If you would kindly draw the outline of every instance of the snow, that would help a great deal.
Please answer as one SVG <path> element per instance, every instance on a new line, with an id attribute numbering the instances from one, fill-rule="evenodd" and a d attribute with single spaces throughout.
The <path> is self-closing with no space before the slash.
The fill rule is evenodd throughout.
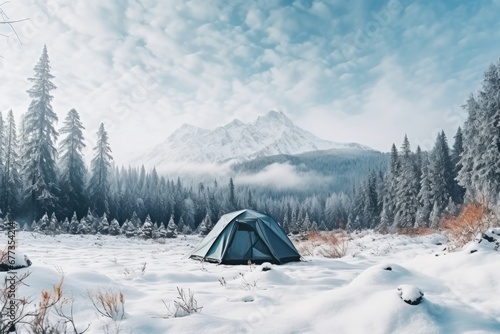
<path id="1" fill-rule="evenodd" d="M 304 261 L 280 266 L 271 264 L 234 266 L 209 264 L 187 259 L 186 255 L 202 240 L 197 236 L 181 237 L 161 243 L 156 241 L 110 236 L 43 235 L 19 231 L 16 244 L 19 251 L 27 255 L 34 264 L 26 270 L 31 272 L 24 286 L 19 287 L 18 296 L 30 296 L 37 299 L 43 289 L 52 289 L 64 273 L 63 295 L 74 298 L 74 314 L 77 325 L 82 329 L 91 322 L 89 333 L 104 333 L 104 327 L 119 326 L 124 333 L 327 333 L 500 333 L 500 253 L 492 247 L 484 247 L 470 254 L 469 247 L 485 243 L 477 241 L 456 252 L 448 253 L 445 238 L 438 234 L 415 237 L 367 232 L 352 235 L 347 256 L 338 260 L 319 257 L 306 257 Z M 89 291 L 111 289 L 124 292 L 126 319 L 117 322 L 97 315 L 88 297 Z M 183 317 L 169 319 L 164 303 L 171 306 L 178 296 L 177 287 L 192 291 L 201 311 Z M 420 305 L 409 305 L 400 298 L 414 300 L 420 296 L 421 291 L 424 295 Z M 489 234 L 496 235 L 497 229 Z"/>

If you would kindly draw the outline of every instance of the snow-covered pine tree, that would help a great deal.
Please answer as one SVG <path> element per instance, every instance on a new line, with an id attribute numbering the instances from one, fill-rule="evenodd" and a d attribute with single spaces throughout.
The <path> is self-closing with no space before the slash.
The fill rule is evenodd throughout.
<path id="1" fill-rule="evenodd" d="M 478 178 L 477 171 L 482 151 L 484 151 L 482 133 L 480 125 L 480 108 L 478 103 L 471 93 L 465 105 L 461 106 L 468 112 L 468 117 L 464 125 L 463 134 L 463 151 L 461 155 L 459 163 L 460 167 L 457 177 L 458 184 L 465 189 L 464 199 L 467 201 L 473 201 L 477 199 L 478 195 L 476 181 Z"/>
<path id="2" fill-rule="evenodd" d="M 108 141 L 108 136 L 103 124 L 102 122 L 97 133 L 98 137 L 97 144 L 94 148 L 95 153 L 91 163 L 91 176 L 88 188 L 89 196 L 92 207 L 98 215 L 105 213 L 109 213 L 109 200 L 110 184 L 111 162 L 112 158 L 111 151 Z"/>
<path id="3" fill-rule="evenodd" d="M 101 234 L 109 234 L 110 224 L 108 220 L 107 215 L 104 213 L 100 221 L 98 232 Z"/>
<path id="4" fill-rule="evenodd" d="M 421 227 L 426 227 L 430 226 L 429 219 L 433 206 L 432 192 L 430 176 L 429 169 L 429 160 L 426 154 L 422 159 L 422 174 L 421 185 L 420 190 L 418 196 L 419 205 L 417 211 L 415 225 L 416 228 Z"/>
<path id="5" fill-rule="evenodd" d="M 158 226 L 157 222 L 154 222 L 152 230 L 152 237 L 155 239 L 159 238 Z"/>
<path id="6" fill-rule="evenodd" d="M 19 172 L 21 168 L 18 153 L 18 146 L 15 121 L 12 110 L 10 110 L 7 119 L 5 145 L 5 153 L 3 177 L 2 182 L 3 198 L 2 212 L 16 212 L 20 204 L 22 184 L 21 178 Z"/>
<path id="7" fill-rule="evenodd" d="M 363 227 L 370 228 L 375 228 L 379 224 L 380 220 L 379 202 L 378 198 L 377 187 L 377 177 L 374 172 L 370 172 L 366 181 L 364 184 L 363 193 L 364 198 L 363 203 L 363 213 L 365 226 Z"/>
<path id="8" fill-rule="evenodd" d="M 142 223 L 136 212 L 134 211 L 131 218 L 130 217 L 130 222 L 136 229 L 142 226 Z"/>
<path id="9" fill-rule="evenodd" d="M 432 192 L 432 197 L 437 206 L 437 216 L 440 217 L 442 212 L 448 203 L 448 199 L 453 191 L 455 182 L 453 179 L 453 168 L 445 133 L 441 132 L 437 137 L 436 142 L 430 157 L 430 176 Z"/>
<path id="10" fill-rule="evenodd" d="M 461 127 L 458 127 L 457 131 L 454 137 L 454 141 L 453 148 L 451 153 L 451 157 L 453 168 L 454 189 L 453 190 L 452 196 L 454 203 L 459 204 L 463 203 L 464 196 L 465 190 L 463 187 L 458 184 L 458 174 L 462 166 L 460 162 L 463 151 L 463 135 Z"/>
<path id="11" fill-rule="evenodd" d="M 61 225 L 61 233 L 65 234 L 69 232 L 69 228 L 70 224 L 67 216 Z"/>
<path id="12" fill-rule="evenodd" d="M 149 215 L 147 215 L 147 216 L 142 227 L 142 231 L 140 237 L 147 239 L 153 238 L 153 224 Z"/>
<path id="13" fill-rule="evenodd" d="M 387 172 L 385 180 L 386 180 L 384 193 L 383 206 L 381 214 L 381 220 L 379 225 L 376 229 L 382 229 L 386 228 L 390 226 L 394 223 L 394 219 L 396 208 L 397 200 L 396 196 L 397 192 L 397 181 L 399 177 L 400 171 L 400 164 L 399 155 L 395 144 L 392 144 L 389 165 L 389 169 Z"/>
<path id="14" fill-rule="evenodd" d="M 30 230 L 34 232 L 40 232 L 40 229 L 36 221 L 34 220 L 33 219 Z"/>
<path id="15" fill-rule="evenodd" d="M 166 238 L 167 236 L 167 231 L 163 222 L 161 222 L 158 229 L 158 238 Z"/>
<path id="16" fill-rule="evenodd" d="M 396 181 L 396 199 L 395 214 L 393 227 L 404 228 L 409 228 L 414 227 L 417 209 L 418 207 L 418 176 L 417 176 L 415 163 L 412 154 L 409 141 L 406 134 L 401 148 L 400 163 L 400 171 Z"/>
<path id="17" fill-rule="evenodd" d="M 174 218 L 172 214 L 166 228 L 166 238 L 176 238 L 177 236 L 177 227 L 175 223 L 174 222 Z"/>
<path id="18" fill-rule="evenodd" d="M 124 233 L 126 237 L 129 238 L 136 236 L 138 232 L 138 227 L 136 227 L 130 220 L 129 222 L 127 219 L 122 228 L 125 227 L 123 235 Z"/>
<path id="19" fill-rule="evenodd" d="M 88 217 L 82 217 L 77 227 L 76 235 L 77 234 L 90 234 L 91 232 L 91 226 L 88 221 L 87 218 Z"/>
<path id="20" fill-rule="evenodd" d="M 51 103 L 53 96 L 49 93 L 57 87 L 51 81 L 54 77 L 50 72 L 49 60 L 46 46 L 44 46 L 40 59 L 34 70 L 34 77 L 28 80 L 33 83 L 33 87 L 27 91 L 32 100 L 25 115 L 23 136 L 25 137 L 23 162 L 23 175 L 26 179 L 25 197 L 33 218 L 46 211 L 52 212 L 56 209 L 57 201 L 57 177 L 55 161 L 56 153 L 55 143 L 58 134 L 54 126 L 58 119 L 56 114 L 53 110 Z"/>
<path id="21" fill-rule="evenodd" d="M 185 225 L 186 225 L 184 221 L 183 217 L 180 217 L 179 222 L 178 220 L 177 227 L 179 231 L 182 231 L 183 230 Z"/>
<path id="22" fill-rule="evenodd" d="M 52 234 L 60 233 L 59 224 L 59 223 L 55 214 L 56 213 L 52 213 L 48 226 L 47 230 Z"/>
<path id="23" fill-rule="evenodd" d="M 40 231 L 44 231 L 48 230 L 49 225 L 50 221 L 50 220 L 47 213 L 45 213 L 39 221 L 38 220 L 37 226 L 39 230 Z"/>
<path id="24" fill-rule="evenodd" d="M 115 236 L 120 234 L 120 227 L 119 222 L 115 219 L 113 219 L 110 224 L 109 230 L 109 234 Z"/>
<path id="25" fill-rule="evenodd" d="M 500 196 L 500 58 L 496 64 L 491 64 L 485 73 L 482 88 L 479 94 L 480 118 L 481 140 L 482 138 L 483 148 L 481 156 L 476 158 L 480 160 L 477 172 L 478 176 L 474 181 L 480 194 L 484 199 L 485 204 L 491 207 L 496 207 Z"/>
<path id="26" fill-rule="evenodd" d="M 68 232 L 71 234 L 78 234 L 78 229 L 79 223 L 76 212 L 74 212 L 70 222 Z"/>
<path id="27" fill-rule="evenodd" d="M 60 152 L 61 152 L 59 165 L 60 169 L 60 205 L 62 209 L 62 213 L 67 217 L 71 212 L 76 211 L 79 215 L 83 215 L 87 206 L 87 199 L 85 193 L 85 182 L 86 170 L 82 151 L 85 147 L 83 133 L 84 128 L 80 120 L 80 116 L 75 109 L 71 109 L 66 116 L 63 127 L 60 130 L 60 134 L 65 136 L 60 143 Z"/>

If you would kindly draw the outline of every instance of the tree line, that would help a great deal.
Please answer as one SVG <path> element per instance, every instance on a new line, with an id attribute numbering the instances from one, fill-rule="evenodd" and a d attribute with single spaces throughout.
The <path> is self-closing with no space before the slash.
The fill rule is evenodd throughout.
<path id="1" fill-rule="evenodd" d="M 456 214 L 463 202 L 482 202 L 493 208 L 498 203 L 500 187 L 500 63 L 491 65 L 485 75 L 481 91 L 476 95 L 471 95 L 464 107 L 468 113 L 468 118 L 463 127 L 458 129 L 451 149 L 443 131 L 438 135 L 433 149 L 428 153 L 417 147 L 413 153 L 406 135 L 399 151 L 393 143 L 387 169 L 372 170 L 362 183 L 350 190 L 299 194 L 289 191 L 278 191 L 263 187 L 235 184 L 233 179 L 196 183 L 192 180 L 170 179 L 158 174 L 155 169 L 148 171 L 143 167 L 118 167 L 113 164 L 108 135 L 103 124 L 99 127 L 90 168 L 85 165 L 82 151 L 85 147 L 84 128 L 76 109 L 69 110 L 60 130 L 56 129 L 57 116 L 51 105 L 54 90 L 46 45 L 34 70 L 34 76 L 29 79 L 33 85 L 28 91 L 31 102 L 27 111 L 22 117 L 18 134 L 12 110 L 8 112 L 5 123 L 0 116 L 0 209 L 26 224 L 27 228 L 49 229 L 54 228 L 71 233 L 109 232 L 112 224 L 115 232 L 117 223 L 124 234 L 132 220 L 134 228 L 142 228 L 146 222 L 151 222 L 152 230 L 159 231 L 161 226 L 173 228 L 180 232 L 206 231 L 225 213 L 244 208 L 250 208 L 271 214 L 288 233 L 298 234 L 311 229 L 326 230 L 338 229 L 437 227 L 443 216 Z M 95 221 L 108 222 L 109 227 L 101 228 Z"/>

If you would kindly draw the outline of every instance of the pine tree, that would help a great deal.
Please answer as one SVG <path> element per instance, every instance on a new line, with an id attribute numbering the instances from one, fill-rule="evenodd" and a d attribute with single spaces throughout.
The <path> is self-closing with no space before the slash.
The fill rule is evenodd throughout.
<path id="1" fill-rule="evenodd" d="M 10 212 L 16 212 L 20 204 L 22 182 L 19 173 L 21 167 L 18 154 L 18 147 L 15 120 L 11 109 L 8 114 L 6 130 L 5 151 L 5 156 L 2 187 L 3 191 L 3 200 L 2 211 L 7 213 Z"/>
<path id="2" fill-rule="evenodd" d="M 174 222 L 174 218 L 173 215 L 171 216 L 166 229 L 166 238 L 176 238 L 177 236 L 177 227 Z"/>
<path id="3" fill-rule="evenodd" d="M 419 205 L 417 211 L 416 218 L 415 227 L 429 227 L 429 219 L 431 212 L 434 203 L 432 197 L 432 191 L 430 175 L 429 170 L 429 160 L 427 155 L 423 157 L 422 164 L 422 174 L 421 185 L 420 190 L 418 196 Z"/>
<path id="4" fill-rule="evenodd" d="M 47 232 L 53 235 L 59 232 L 59 223 L 55 214 L 56 213 L 52 213 L 52 214 L 47 227 Z"/>
<path id="5" fill-rule="evenodd" d="M 51 104 L 53 96 L 49 93 L 57 87 L 50 81 L 55 77 L 50 72 L 49 60 L 46 46 L 44 46 L 39 62 L 34 68 L 35 72 L 34 77 L 29 79 L 33 83 L 33 87 L 28 91 L 29 97 L 32 99 L 25 117 L 24 131 L 23 136 L 25 137 L 23 162 L 24 160 L 23 173 L 26 178 L 26 186 L 25 195 L 32 214 L 33 218 L 45 211 L 53 212 L 56 208 L 57 200 L 57 178 L 55 161 L 56 151 L 54 144 L 57 139 L 57 132 L 54 126 L 58 119 L 56 114 L 53 110 Z"/>
<path id="6" fill-rule="evenodd" d="M 78 229 L 79 223 L 76 212 L 74 212 L 72 218 L 71 217 L 71 222 L 69 223 L 69 227 L 68 232 L 71 234 L 78 234 Z"/>
<path id="7" fill-rule="evenodd" d="M 231 211 L 236 209 L 236 203 L 235 192 L 235 188 L 234 183 L 232 178 L 230 178 L 229 185 L 229 200 L 228 207 Z"/>
<path id="8" fill-rule="evenodd" d="M 39 230 L 40 231 L 47 231 L 50 223 L 50 220 L 47 213 L 45 213 L 39 221 L 38 220 L 37 226 Z"/>
<path id="9" fill-rule="evenodd" d="M 109 234 L 110 226 L 108 219 L 106 214 L 104 213 L 100 221 L 99 228 L 97 232 L 101 234 Z"/>
<path id="10" fill-rule="evenodd" d="M 158 237 L 161 238 L 166 238 L 167 236 L 167 231 L 163 222 L 162 221 L 158 229 Z"/>
<path id="11" fill-rule="evenodd" d="M 141 236 L 142 238 L 147 239 L 153 238 L 153 225 L 151 221 L 151 219 L 149 215 L 147 215 L 147 216 L 144 223 L 142 227 L 142 231 Z"/>
<path id="12" fill-rule="evenodd" d="M 407 136 L 405 136 L 401 150 L 400 163 L 400 172 L 397 178 L 396 191 L 396 196 L 397 200 L 395 208 L 395 216 L 393 226 L 395 227 L 404 228 L 413 227 L 415 223 L 417 209 L 418 207 L 418 191 L 418 178 L 414 161 Z"/>
<path id="13" fill-rule="evenodd" d="M 463 134 L 463 151 L 461 155 L 459 163 L 460 167 L 457 177 L 458 184 L 465 189 L 464 200 L 471 201 L 476 200 L 478 196 L 476 185 L 478 165 L 481 155 L 484 150 L 482 140 L 482 132 L 480 126 L 480 108 L 478 103 L 472 94 L 471 94 L 463 108 L 468 112 L 468 117 L 464 125 Z"/>
<path id="14" fill-rule="evenodd" d="M 481 138 L 484 148 L 481 153 L 477 179 L 475 181 L 476 187 L 483 198 L 485 203 L 493 207 L 497 207 L 500 191 L 500 58 L 496 64 L 492 64 L 485 73 L 482 88 L 479 94 L 480 117 L 481 131 Z"/>
<path id="15" fill-rule="evenodd" d="M 70 224 L 67 216 L 61 225 L 61 233 L 65 234 L 69 232 L 69 228 Z"/>
<path id="16" fill-rule="evenodd" d="M 92 174 L 90 180 L 88 189 L 92 207 L 96 212 L 98 214 L 109 213 L 109 203 L 111 160 L 112 160 L 111 151 L 108 141 L 108 136 L 103 124 L 101 123 L 98 133 L 97 132 L 98 138 L 97 145 L 94 149 L 95 153 L 94 157 L 91 163 Z"/>
<path id="17" fill-rule="evenodd" d="M 400 171 L 400 164 L 399 155 L 395 144 L 392 144 L 389 165 L 389 169 L 387 173 L 385 187 L 383 203 L 383 207 L 381 215 L 381 222 L 377 228 L 380 229 L 386 228 L 393 225 L 396 208 L 397 181 L 399 177 Z"/>
<path id="18" fill-rule="evenodd" d="M 91 232 L 91 226 L 88 221 L 86 217 L 82 217 L 77 227 L 76 235 L 77 234 L 90 234 Z"/>
<path id="19" fill-rule="evenodd" d="M 119 222 L 115 219 L 113 219 L 110 224 L 109 230 L 109 234 L 115 236 L 120 234 L 120 227 Z"/>
<path id="20" fill-rule="evenodd" d="M 432 196 L 433 200 L 437 206 L 437 216 L 441 216 L 441 212 L 445 209 L 446 206 L 455 186 L 455 182 L 453 178 L 453 168 L 446 137 L 443 131 L 438 136 L 430 158 L 430 175 L 432 191 Z"/>
<path id="21" fill-rule="evenodd" d="M 453 171 L 454 187 L 452 195 L 453 201 L 458 204 L 463 203 L 464 196 L 465 190 L 463 187 L 458 184 L 458 176 L 459 172 L 462 167 L 460 162 L 463 151 L 463 136 L 461 128 L 459 127 L 454 137 L 455 140 L 454 143 L 451 155 L 451 158 L 453 167 Z"/>
<path id="22" fill-rule="evenodd" d="M 85 195 L 85 179 L 86 171 L 82 151 L 85 147 L 83 135 L 83 127 L 78 113 L 75 109 L 71 109 L 66 116 L 63 127 L 60 130 L 60 134 L 66 135 L 62 140 L 60 144 L 61 159 L 60 160 L 60 201 L 63 213 L 67 217 L 71 212 L 76 211 L 82 216 L 87 205 L 87 199 Z"/>

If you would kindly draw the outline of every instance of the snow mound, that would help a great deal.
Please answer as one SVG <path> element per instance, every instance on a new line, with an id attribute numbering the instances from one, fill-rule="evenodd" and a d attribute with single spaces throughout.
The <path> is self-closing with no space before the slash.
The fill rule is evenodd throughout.
<path id="1" fill-rule="evenodd" d="M 400 297 L 405 303 L 412 305 L 416 305 L 420 304 L 422 300 L 424 295 L 422 291 L 417 287 L 413 285 L 407 284 L 403 284 L 399 286 L 398 286 L 397 290 Z"/>
<path id="2" fill-rule="evenodd" d="M 488 230 L 484 233 L 480 234 L 471 242 L 465 246 L 464 251 L 471 253 L 475 253 L 479 251 L 498 251 L 500 247 L 500 228 L 493 228 Z"/>
<path id="3" fill-rule="evenodd" d="M 254 295 L 245 292 L 243 293 L 237 293 L 230 297 L 226 299 L 230 302 L 245 302 L 245 303 L 249 302 L 253 302 L 255 299 Z"/>

